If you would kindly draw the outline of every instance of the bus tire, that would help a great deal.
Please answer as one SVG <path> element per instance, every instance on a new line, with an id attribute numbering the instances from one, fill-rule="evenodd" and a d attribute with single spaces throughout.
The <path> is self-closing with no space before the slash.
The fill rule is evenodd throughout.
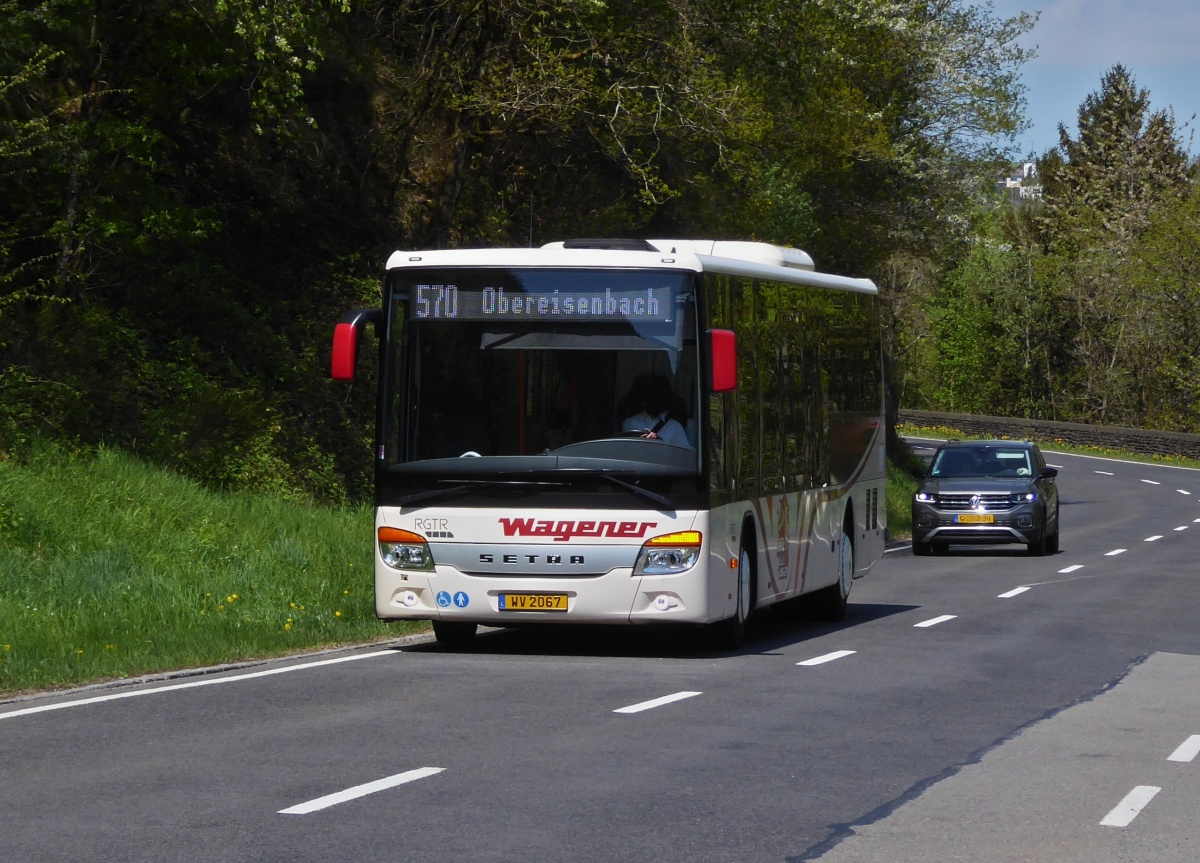
<path id="1" fill-rule="evenodd" d="M 459 621 L 433 620 L 432 624 L 434 635 L 438 644 L 451 648 L 464 647 L 472 642 L 477 632 L 477 624 Z"/>
<path id="2" fill-rule="evenodd" d="M 812 596 L 812 611 L 817 619 L 828 622 L 838 622 L 844 618 L 850 591 L 852 586 L 855 563 L 852 522 L 847 514 L 847 522 L 843 527 L 843 532 L 839 550 L 839 578 L 834 584 L 814 592 Z"/>
<path id="3" fill-rule="evenodd" d="M 710 632 L 712 644 L 718 649 L 731 651 L 739 648 L 744 637 L 747 619 L 753 610 L 754 596 L 754 578 L 753 557 L 750 545 L 744 536 L 739 553 L 736 586 L 736 604 L 733 616 L 712 625 Z"/>

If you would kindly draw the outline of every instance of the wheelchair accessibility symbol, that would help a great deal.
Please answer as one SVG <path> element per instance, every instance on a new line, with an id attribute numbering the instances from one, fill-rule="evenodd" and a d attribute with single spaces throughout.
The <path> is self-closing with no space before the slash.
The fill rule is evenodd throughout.
<path id="1" fill-rule="evenodd" d="M 450 606 L 452 601 L 451 596 L 447 591 L 441 591 L 436 594 L 435 600 L 438 606 L 442 608 L 446 608 Z"/>

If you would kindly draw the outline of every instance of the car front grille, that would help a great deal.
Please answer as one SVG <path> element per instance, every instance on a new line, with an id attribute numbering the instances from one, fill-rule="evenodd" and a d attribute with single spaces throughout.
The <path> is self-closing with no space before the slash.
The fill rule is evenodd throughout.
<path id="1" fill-rule="evenodd" d="M 940 509 L 948 511 L 980 511 L 1007 510 L 1013 506 L 1008 493 L 939 493 L 936 504 Z"/>

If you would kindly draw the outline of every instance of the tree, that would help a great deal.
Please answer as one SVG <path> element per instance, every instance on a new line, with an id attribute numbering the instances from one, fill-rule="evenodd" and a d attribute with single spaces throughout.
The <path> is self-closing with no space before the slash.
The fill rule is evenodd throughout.
<path id="1" fill-rule="evenodd" d="M 1047 246 L 1069 281 L 1076 333 L 1073 348 L 1081 372 L 1081 389 L 1071 394 L 1074 414 L 1089 421 L 1136 424 L 1143 420 L 1140 389 L 1130 367 L 1133 335 L 1150 312 L 1146 295 L 1131 289 L 1129 264 L 1131 251 L 1150 226 L 1156 212 L 1186 194 L 1189 184 L 1186 152 L 1176 134 L 1171 111 L 1150 112 L 1149 92 L 1138 88 L 1129 72 L 1119 64 L 1103 75 L 1100 91 L 1089 95 L 1080 106 L 1076 139 L 1061 124 L 1059 153 L 1042 161 L 1045 203 L 1042 219 Z"/>

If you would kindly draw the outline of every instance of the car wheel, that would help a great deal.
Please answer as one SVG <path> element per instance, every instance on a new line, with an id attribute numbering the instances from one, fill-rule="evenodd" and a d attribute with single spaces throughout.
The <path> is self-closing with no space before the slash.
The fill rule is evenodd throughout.
<path id="1" fill-rule="evenodd" d="M 1060 549 L 1060 511 L 1056 508 L 1055 528 L 1053 533 L 1047 541 L 1047 552 L 1050 554 L 1057 554 Z"/>
<path id="2" fill-rule="evenodd" d="M 931 544 L 933 553 L 940 556 L 948 553 L 949 547 L 949 542 L 934 542 Z"/>
<path id="3" fill-rule="evenodd" d="M 441 645 L 453 648 L 464 647 L 472 642 L 477 632 L 477 624 L 457 621 L 434 620 L 432 624 L 435 639 Z"/>
<path id="4" fill-rule="evenodd" d="M 932 545 L 928 542 L 921 542 L 913 540 L 912 545 L 912 552 L 914 556 L 928 556 L 932 554 Z"/>
<path id="5" fill-rule="evenodd" d="M 1045 525 L 1043 522 L 1042 530 L 1037 541 L 1033 542 L 1027 543 L 1027 550 L 1029 555 L 1034 556 L 1043 556 L 1047 553 L 1048 543 L 1048 538 L 1045 532 Z"/>

